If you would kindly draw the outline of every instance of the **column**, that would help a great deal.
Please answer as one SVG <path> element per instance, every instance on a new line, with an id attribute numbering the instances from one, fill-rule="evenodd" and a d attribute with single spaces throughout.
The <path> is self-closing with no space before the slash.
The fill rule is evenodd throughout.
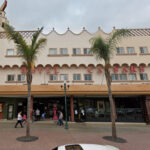
<path id="1" fill-rule="evenodd" d="M 146 110 L 146 121 L 149 125 L 150 123 L 150 96 L 146 96 L 145 102 Z"/>
<path id="2" fill-rule="evenodd" d="M 74 103 L 73 96 L 70 97 L 70 101 L 71 113 L 71 121 L 74 122 Z"/>

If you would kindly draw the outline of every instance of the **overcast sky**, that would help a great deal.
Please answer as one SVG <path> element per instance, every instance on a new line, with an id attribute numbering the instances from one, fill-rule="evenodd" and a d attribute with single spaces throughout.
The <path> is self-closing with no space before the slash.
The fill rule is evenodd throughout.
<path id="1" fill-rule="evenodd" d="M 61 33 L 65 32 L 68 27 L 74 32 L 77 33 L 81 32 L 82 28 L 84 27 L 92 33 L 97 31 L 97 28 L 100 26 L 104 32 L 110 32 L 114 26 L 117 28 L 150 28 L 150 0 L 8 0 L 8 5 L 5 11 L 10 24 L 14 26 L 18 30 L 34 30 L 39 27 L 44 26 L 44 32 L 46 33 L 52 30 L 53 26 L 57 32 Z M 2 4 L 4 0 L 0 0 L 0 5 Z"/>

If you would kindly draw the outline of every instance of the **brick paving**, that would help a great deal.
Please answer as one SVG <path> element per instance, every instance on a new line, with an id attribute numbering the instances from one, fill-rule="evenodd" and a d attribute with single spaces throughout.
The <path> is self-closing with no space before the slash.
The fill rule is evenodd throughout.
<path id="1" fill-rule="evenodd" d="M 25 135 L 25 128 L 14 128 L 15 123 L 14 121 L 10 122 L 6 121 L 8 122 L 0 122 L 0 150 L 50 150 L 56 146 L 59 145 L 67 144 L 72 143 L 86 143 L 101 144 L 108 145 L 106 144 L 112 145 L 117 147 L 121 150 L 150 150 L 150 127 L 149 125 L 141 124 L 117 124 L 117 128 L 118 134 L 119 137 L 124 139 L 127 140 L 127 143 L 115 143 L 108 141 L 105 140 L 101 137 L 111 135 L 111 128 L 110 123 L 70 123 L 69 126 L 69 130 L 65 131 L 64 127 L 60 127 L 55 124 L 54 122 L 44 121 L 38 122 L 34 122 L 31 127 L 31 135 L 40 137 L 39 138 L 39 140 L 32 142 L 25 143 L 23 142 L 16 141 L 16 138 Z"/>

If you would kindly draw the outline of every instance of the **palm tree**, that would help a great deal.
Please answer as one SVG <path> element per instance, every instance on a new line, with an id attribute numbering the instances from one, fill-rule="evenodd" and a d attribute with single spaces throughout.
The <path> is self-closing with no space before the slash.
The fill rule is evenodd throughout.
<path id="1" fill-rule="evenodd" d="M 100 60 L 104 60 L 105 65 L 104 63 L 105 76 L 107 84 L 109 98 L 110 104 L 111 117 L 112 125 L 112 136 L 113 140 L 116 140 L 117 138 L 116 130 L 115 119 L 116 117 L 115 106 L 112 95 L 111 84 L 111 77 L 109 69 L 110 67 L 110 61 L 113 55 L 114 50 L 116 50 L 116 47 L 119 40 L 122 40 L 120 39 L 129 35 L 129 31 L 125 29 L 119 29 L 121 30 L 117 30 L 108 36 L 109 37 L 105 39 L 100 36 L 93 38 L 90 41 L 92 46 L 91 47 L 91 51 L 95 56 L 96 54 L 96 58 Z"/>
<path id="2" fill-rule="evenodd" d="M 39 36 L 43 29 L 43 27 L 34 33 L 33 35 L 31 44 L 27 44 L 27 43 L 23 38 L 21 34 L 19 32 L 15 31 L 13 27 L 5 23 L 4 22 L 3 27 L 6 32 L 7 36 L 10 40 L 13 40 L 16 45 L 17 49 L 17 54 L 21 56 L 23 59 L 23 64 L 26 68 L 27 70 L 26 77 L 28 88 L 27 105 L 27 117 L 26 134 L 26 138 L 29 139 L 30 139 L 30 127 L 31 113 L 31 109 L 32 109 L 30 104 L 31 102 L 31 91 L 32 77 L 32 73 L 33 65 L 37 57 L 37 54 L 42 47 L 43 47 L 46 42 L 46 40 L 47 39 L 43 38 L 38 39 Z"/>

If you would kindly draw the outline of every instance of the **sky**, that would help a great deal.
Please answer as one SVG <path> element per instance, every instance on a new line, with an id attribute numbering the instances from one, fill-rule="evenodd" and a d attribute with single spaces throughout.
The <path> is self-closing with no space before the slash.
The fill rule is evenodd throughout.
<path id="1" fill-rule="evenodd" d="M 7 18 L 10 24 L 14 26 L 16 30 L 35 30 L 40 27 L 44 26 L 44 33 L 47 33 L 51 31 L 54 26 L 56 31 L 60 33 L 64 33 L 67 29 L 69 27 L 71 31 L 76 33 L 80 33 L 84 26 L 89 32 L 93 33 L 97 31 L 99 26 L 103 31 L 107 33 L 111 32 L 114 26 L 117 28 L 150 28 L 150 0 L 7 0 L 8 4 L 6 10 L 5 10 Z M 0 6 L 4 1 L 5 0 L 0 0 Z"/>

